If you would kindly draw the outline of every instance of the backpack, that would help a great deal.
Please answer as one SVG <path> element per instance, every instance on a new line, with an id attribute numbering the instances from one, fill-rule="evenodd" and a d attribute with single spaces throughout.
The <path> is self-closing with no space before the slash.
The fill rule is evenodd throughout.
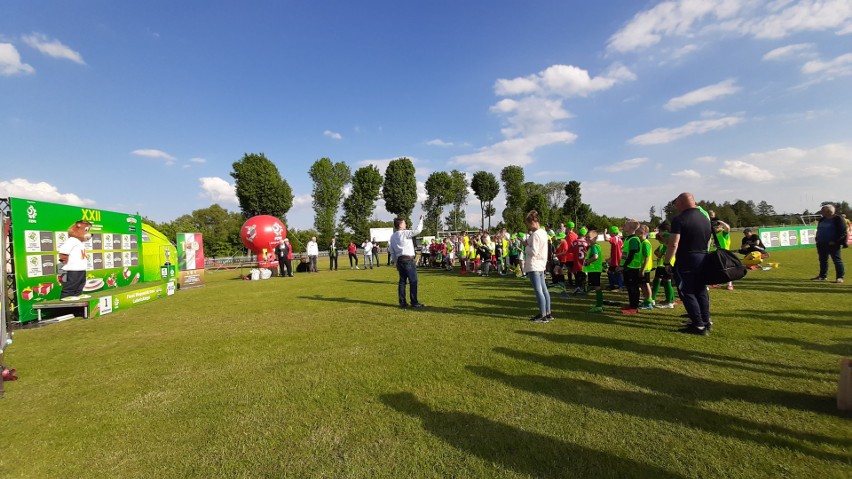
<path id="1" fill-rule="evenodd" d="M 723 284 L 732 281 L 736 281 L 746 276 L 748 269 L 736 255 L 730 251 L 721 248 L 715 235 L 712 235 L 717 244 L 717 249 L 707 254 L 702 262 L 701 271 L 701 276 L 704 284 L 708 285 Z"/>

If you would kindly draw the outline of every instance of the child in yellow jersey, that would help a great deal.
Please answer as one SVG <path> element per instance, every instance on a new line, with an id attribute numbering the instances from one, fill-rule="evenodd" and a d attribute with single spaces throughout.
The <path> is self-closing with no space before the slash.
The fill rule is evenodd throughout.
<path id="1" fill-rule="evenodd" d="M 622 230 L 624 235 L 622 256 L 617 271 L 623 273 L 624 280 L 628 295 L 628 306 L 622 308 L 622 314 L 636 314 L 639 306 L 640 296 L 640 283 L 642 270 L 644 266 L 644 262 L 640 256 L 641 239 L 636 234 L 639 227 L 639 222 L 634 219 L 628 219 L 624 224 Z"/>
<path id="2" fill-rule="evenodd" d="M 650 228 L 646 225 L 640 225 L 639 235 L 641 240 L 640 249 L 640 254 L 642 262 L 641 285 L 641 290 L 643 299 L 642 304 L 638 309 L 653 310 L 654 302 L 651 296 L 651 272 L 653 269 L 653 248 L 649 239 L 649 234 Z"/>

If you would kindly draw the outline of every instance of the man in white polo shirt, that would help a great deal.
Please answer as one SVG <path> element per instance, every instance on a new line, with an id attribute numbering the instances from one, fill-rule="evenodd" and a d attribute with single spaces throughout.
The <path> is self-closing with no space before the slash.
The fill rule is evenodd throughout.
<path id="1" fill-rule="evenodd" d="M 399 275 L 398 293 L 399 307 L 404 309 L 410 307 L 406 301 L 406 280 L 410 285 L 411 308 L 424 308 L 423 304 L 418 301 L 418 283 L 415 259 L 415 251 L 412 239 L 423 230 L 423 218 L 422 214 L 417 225 L 413 230 L 407 230 L 407 225 L 404 218 L 395 218 L 394 223 L 395 230 L 389 242 L 389 249 L 397 268 Z"/>

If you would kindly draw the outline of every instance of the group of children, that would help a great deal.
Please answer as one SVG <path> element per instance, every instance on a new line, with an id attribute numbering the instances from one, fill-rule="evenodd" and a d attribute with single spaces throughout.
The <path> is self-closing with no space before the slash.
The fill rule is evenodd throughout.
<path id="1" fill-rule="evenodd" d="M 575 230 L 574 222 L 561 223 L 556 230 L 548 228 L 549 246 L 547 272 L 551 280 L 547 288 L 561 291 L 564 298 L 571 294 L 586 295 L 594 290 L 595 302 L 588 312 L 601 313 L 604 307 L 602 277 L 606 272 L 610 291 L 626 290 L 629 303 L 620 310 L 624 314 L 637 314 L 640 310 L 671 309 L 676 306 L 677 296 L 672 280 L 671 268 L 667 269 L 665 263 L 666 250 L 671 228 L 666 220 L 656 228 L 657 246 L 652 245 L 650 228 L 636 220 L 627 220 L 620 231 L 617 226 L 611 226 L 603 232 L 603 241 L 599 241 L 599 231 L 582 227 Z M 424 241 L 421 250 L 421 265 L 453 270 L 458 261 L 461 274 L 476 274 L 488 277 L 492 270 L 502 276 L 513 274 L 523 278 L 525 233 L 510 234 L 504 229 L 491 235 L 485 232 L 470 234 L 466 232 L 439 240 Z M 709 212 L 714 235 L 709 249 L 719 248 L 730 249 L 730 227 Z M 604 260 L 601 243 L 609 244 L 609 257 Z M 662 303 L 655 302 L 660 289 L 664 290 Z M 733 289 L 733 284 L 727 283 L 727 289 Z M 675 266 L 673 257 L 669 266 Z"/>

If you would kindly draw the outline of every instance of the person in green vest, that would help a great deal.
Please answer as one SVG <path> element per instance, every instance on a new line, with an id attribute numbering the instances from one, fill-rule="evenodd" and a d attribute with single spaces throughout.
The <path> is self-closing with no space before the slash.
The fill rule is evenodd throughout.
<path id="1" fill-rule="evenodd" d="M 640 223 L 634 219 L 629 219 L 624 224 L 622 230 L 624 235 L 624 239 L 621 262 L 617 269 L 618 271 L 623 273 L 626 288 L 628 295 L 628 306 L 622 308 L 622 314 L 637 314 L 640 301 L 640 288 L 641 274 L 644 264 L 644 260 L 641 256 L 640 252 L 642 240 L 636 235 Z"/>
<path id="2" fill-rule="evenodd" d="M 651 279 L 651 272 L 654 268 L 653 253 L 653 247 L 649 238 L 650 228 L 646 225 L 641 225 L 639 231 L 639 235 L 642 241 L 640 247 L 640 254 L 642 259 L 641 284 L 641 293 L 643 298 L 642 303 L 639 309 L 650 310 L 654 310 L 654 300 L 652 296 Z"/>
<path id="3" fill-rule="evenodd" d="M 673 309 L 675 306 L 675 291 L 672 282 L 672 276 L 667 270 L 665 266 L 665 255 L 671 227 L 669 222 L 665 221 L 657 227 L 657 239 L 660 243 L 654 253 L 656 259 L 656 267 L 654 281 L 652 287 L 652 298 L 656 298 L 660 286 L 663 286 L 665 297 L 665 302 L 655 306 L 661 309 Z M 674 258 L 672 258 L 670 266 L 674 267 Z"/>
<path id="4" fill-rule="evenodd" d="M 588 312 L 593 313 L 599 313 L 603 311 L 603 293 L 601 283 L 601 278 L 603 270 L 603 259 L 601 249 L 597 242 L 597 230 L 591 229 L 585 234 L 589 245 L 584 262 L 583 271 L 586 277 L 588 288 L 595 291 L 595 306 L 589 309 Z"/>

